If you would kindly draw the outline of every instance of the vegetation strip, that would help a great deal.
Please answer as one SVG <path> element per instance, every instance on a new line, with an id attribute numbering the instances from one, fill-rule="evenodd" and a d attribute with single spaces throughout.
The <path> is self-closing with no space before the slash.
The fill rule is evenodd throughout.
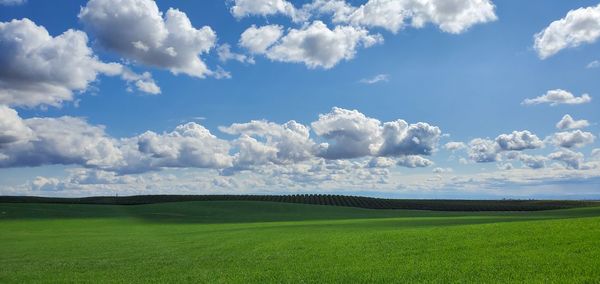
<path id="1" fill-rule="evenodd" d="M 352 207 L 372 209 L 400 209 L 446 211 L 530 211 L 564 209 L 600 205 L 595 201 L 536 200 L 438 200 L 416 199 L 387 199 L 368 197 L 319 194 L 301 194 L 297 195 L 144 195 L 115 197 L 103 196 L 98 197 L 66 198 L 23 196 L 0 196 L 0 203 L 49 203 L 72 204 L 136 205 L 171 202 L 194 201 L 258 201 L 292 203 Z"/>

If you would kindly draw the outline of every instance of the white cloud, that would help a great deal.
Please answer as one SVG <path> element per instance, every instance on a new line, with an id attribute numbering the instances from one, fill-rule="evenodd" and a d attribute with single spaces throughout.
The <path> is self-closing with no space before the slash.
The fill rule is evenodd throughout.
<path id="1" fill-rule="evenodd" d="M 160 88 L 154 83 L 156 82 L 150 81 L 139 80 L 135 82 L 136 87 L 137 87 L 140 91 L 151 94 L 160 94 L 161 92 Z M 143 73 L 146 74 L 148 73 Z"/>
<path id="2" fill-rule="evenodd" d="M 501 150 L 506 151 L 520 151 L 528 149 L 534 149 L 539 148 L 543 146 L 543 142 L 534 134 L 526 130 L 522 131 L 514 131 L 510 134 L 502 134 L 498 136 L 495 140 Z"/>
<path id="3" fill-rule="evenodd" d="M 91 191 L 97 195 L 114 195 L 116 191 L 121 195 L 150 194 L 282 194 L 323 193 L 354 194 L 358 191 L 363 192 L 402 194 L 415 197 L 432 196 L 440 196 L 461 194 L 470 195 L 474 193 L 496 198 L 511 196 L 525 198 L 553 194 L 565 196 L 587 191 L 594 192 L 594 186 L 600 174 L 598 169 L 582 165 L 578 170 L 567 166 L 558 167 L 554 166 L 541 169 L 517 168 L 506 171 L 493 169 L 487 172 L 476 173 L 428 174 L 413 174 L 407 175 L 405 171 L 390 171 L 384 168 L 367 168 L 364 161 L 337 160 L 333 161 L 319 160 L 291 166 L 271 165 L 252 172 L 248 171 L 232 176 L 218 176 L 216 172 L 196 169 L 166 170 L 160 173 L 146 173 L 137 175 L 119 176 L 112 173 L 86 169 L 76 169 L 68 170 L 68 177 L 39 177 L 19 186 L 0 187 L 0 194 L 13 195 L 23 194 L 57 196 L 89 196 Z M 31 190 L 41 190 L 32 184 L 36 180 L 39 185 L 45 185 L 42 192 Z M 568 186 L 556 187 L 557 183 Z"/>
<path id="4" fill-rule="evenodd" d="M 591 102 L 591 98 L 588 94 L 584 94 L 579 97 L 574 96 L 573 94 L 567 91 L 560 89 L 553 90 L 549 90 L 546 94 L 532 99 L 528 98 L 521 103 L 524 105 L 532 105 L 546 103 L 550 104 L 551 106 L 555 106 L 561 104 L 569 104 L 574 105 L 579 104 L 583 104 Z"/>
<path id="5" fill-rule="evenodd" d="M 65 183 L 56 178 L 50 178 L 38 176 L 32 181 L 31 182 L 31 186 L 32 190 L 37 191 L 58 191 L 62 190 L 66 188 Z"/>
<path id="6" fill-rule="evenodd" d="M 264 39 L 267 33 L 259 28 L 244 32 L 240 41 L 243 46 L 248 46 L 251 51 L 260 53 L 263 52 L 266 57 L 275 61 L 299 63 L 304 63 L 309 69 L 320 67 L 326 69 L 332 68 L 338 63 L 343 60 L 349 60 L 355 57 L 356 51 L 359 46 L 368 47 L 384 41 L 380 34 L 373 35 L 363 28 L 348 26 L 337 26 L 332 30 L 327 27 L 322 21 L 314 21 L 314 22 L 299 29 L 290 29 L 286 35 L 273 42 L 277 35 L 269 32 L 270 38 Z M 255 36 L 249 37 L 262 44 L 255 44 L 253 41 L 250 45 L 245 43 L 244 36 L 247 32 Z"/>
<path id="7" fill-rule="evenodd" d="M 510 156 L 516 156 L 518 151 L 521 151 L 531 149 L 535 149 L 543 147 L 543 142 L 534 134 L 526 130 L 521 131 L 514 131 L 509 134 L 501 134 L 494 140 L 478 138 L 472 140 L 469 144 L 468 154 L 470 159 L 478 163 L 496 162 L 501 160 L 500 153 L 510 151 L 515 151 L 513 152 L 509 152 Z"/>
<path id="8" fill-rule="evenodd" d="M 285 0 L 234 0 L 234 4 L 230 10 L 233 16 L 239 19 L 248 16 L 268 16 L 278 14 L 287 15 L 295 21 L 301 21 L 306 19 L 307 15 L 303 13 L 303 11 L 296 9 L 293 4 Z"/>
<path id="9" fill-rule="evenodd" d="M 268 25 L 257 28 L 254 24 L 246 30 L 240 35 L 239 45 L 247 49 L 252 53 L 261 54 L 265 53 L 269 47 L 270 47 L 282 37 L 283 33 L 283 27 L 278 25 Z"/>
<path id="10" fill-rule="evenodd" d="M 467 0 L 459 1 L 437 0 L 370 0 L 358 7 L 354 7 L 344 1 L 338 0 L 331 1 L 323 0 L 316 0 L 303 8 L 306 10 L 322 14 L 329 13 L 333 14 L 333 23 L 347 23 L 359 26 L 384 28 L 395 33 L 406 26 L 406 22 L 410 20 L 410 25 L 417 28 L 421 28 L 428 23 L 432 23 L 438 26 L 442 31 L 455 34 L 462 33 L 475 24 L 490 22 L 497 19 L 494 11 L 495 7 L 490 0 Z"/>
<path id="11" fill-rule="evenodd" d="M 145 72 L 141 74 L 135 73 L 127 68 L 123 67 L 121 70 L 121 78 L 129 83 L 134 84 L 137 89 L 142 92 L 155 95 L 161 93 L 161 89 L 156 83 L 149 72 Z"/>
<path id="12" fill-rule="evenodd" d="M 496 141 L 487 139 L 476 138 L 469 142 L 469 147 L 468 154 L 470 159 L 478 163 L 493 162 L 499 161 L 499 147 Z"/>
<path id="13" fill-rule="evenodd" d="M 396 163 L 393 159 L 385 157 L 374 157 L 369 161 L 367 166 L 371 168 L 388 168 L 392 166 Z"/>
<path id="14" fill-rule="evenodd" d="M 575 120 L 568 114 L 567 114 L 563 116 L 563 118 L 556 124 L 556 128 L 561 130 L 572 129 L 584 128 L 589 126 L 589 122 L 586 120 Z"/>
<path id="15" fill-rule="evenodd" d="M 415 155 L 411 155 L 409 156 L 405 156 L 398 158 L 397 165 L 409 168 L 428 167 L 434 164 L 433 162 L 427 159 L 420 156 Z"/>
<path id="16" fill-rule="evenodd" d="M 568 11 L 565 17 L 553 22 L 543 30 L 534 36 L 534 47 L 540 58 L 544 59 L 553 55 L 566 48 L 576 47 L 585 44 L 594 43 L 600 36 L 600 5 Z"/>
<path id="17" fill-rule="evenodd" d="M 451 168 L 445 168 L 438 167 L 434 168 L 432 172 L 438 174 L 448 173 L 452 173 L 453 171 L 453 169 Z"/>
<path id="18" fill-rule="evenodd" d="M 228 127 L 220 127 L 219 129 L 223 132 L 234 135 L 242 135 L 232 143 L 239 148 L 235 157 L 234 166 L 242 169 L 254 165 L 261 165 L 270 163 L 279 164 L 289 164 L 296 163 L 308 160 L 314 157 L 315 144 L 310 138 L 309 128 L 293 120 L 281 125 L 265 121 L 253 121 L 246 123 L 235 123 Z M 253 137 L 261 138 L 264 142 L 259 141 Z"/>
<path id="19" fill-rule="evenodd" d="M 592 69 L 600 67 L 600 61 L 596 60 L 595 60 L 593 61 L 592 61 L 586 65 L 587 70 L 588 69 Z"/>
<path id="20" fill-rule="evenodd" d="M 600 162 L 600 148 L 597 148 L 593 149 L 591 153 L 590 158 L 594 160 L 599 160 Z"/>
<path id="21" fill-rule="evenodd" d="M 586 145 L 590 144 L 594 142 L 596 137 L 592 133 L 588 132 L 583 132 L 579 130 L 568 132 L 559 132 L 555 134 L 549 138 L 552 143 L 556 146 L 565 148 L 582 147 Z"/>
<path id="22" fill-rule="evenodd" d="M 420 28 L 429 23 L 436 25 L 445 32 L 457 34 L 465 31 L 475 24 L 491 22 L 497 20 L 494 4 L 489 0 L 471 0 L 459 1 L 437 0 L 370 0 L 359 7 L 355 7 L 343 0 L 315 0 L 306 4 L 300 9 L 295 8 L 291 2 L 283 0 L 235 0 L 234 4 L 230 11 L 237 19 L 252 15 L 257 16 L 284 15 L 289 17 L 296 22 L 306 21 L 309 17 L 315 17 L 326 14 L 332 14 L 332 21 L 337 24 L 341 23 L 367 27 L 380 27 L 391 31 L 395 33 L 406 26 L 409 20 L 411 25 L 416 28 Z"/>
<path id="23" fill-rule="evenodd" d="M 157 180 L 144 181 L 152 171 L 175 171 L 170 168 L 186 168 L 179 171 L 195 169 L 217 169 L 193 175 L 195 179 L 179 183 L 179 177 L 171 179 L 178 182 L 159 186 L 177 185 L 169 190 L 206 186 L 209 190 L 224 189 L 236 191 L 242 188 L 257 190 L 281 189 L 302 190 L 309 188 L 352 189 L 394 189 L 398 187 L 429 188 L 451 185 L 462 186 L 475 183 L 480 179 L 463 179 L 448 175 L 436 175 L 420 181 L 414 181 L 417 177 L 403 175 L 394 177 L 389 169 L 395 165 L 413 168 L 430 166 L 435 163 L 422 155 L 435 153 L 439 128 L 422 123 L 409 124 L 401 120 L 383 123 L 357 111 L 333 108 L 331 112 L 320 116 L 312 125 L 317 141 L 326 141 L 320 145 L 311 139 L 309 127 L 293 121 L 281 124 L 265 121 L 252 121 L 219 128 L 225 133 L 239 136 L 229 141 L 218 138 L 200 124 L 188 123 L 177 127 L 171 132 L 157 133 L 150 131 L 130 138 L 116 138 L 108 136 L 102 126 L 92 125 L 80 118 L 69 117 L 21 119 L 13 109 L 2 105 L 0 114 L 0 167 L 33 166 L 52 164 L 78 165 L 87 169 L 74 170 L 66 180 L 40 176 L 30 186 L 46 190 L 54 189 L 125 188 L 129 186 L 159 188 Z M 575 171 L 593 175 L 593 167 L 597 167 L 598 148 L 591 152 L 590 162 L 586 163 L 583 154 L 563 149 L 546 156 L 527 155 L 519 152 L 538 147 L 540 141 L 527 131 L 516 131 L 500 135 L 495 139 L 474 139 L 469 144 L 469 157 L 476 162 L 490 162 L 504 159 L 521 161 L 523 166 L 540 172 L 539 176 L 531 172 L 521 177 L 520 171 L 529 169 L 511 169 L 515 176 L 506 176 L 499 172 L 490 173 L 482 182 L 489 184 L 520 182 L 527 183 L 545 177 L 575 177 Z M 551 160 L 559 162 L 565 166 L 547 165 Z M 443 168 L 433 170 L 439 174 L 451 171 Z M 394 147 L 383 147 L 386 143 Z"/>
<path id="24" fill-rule="evenodd" d="M 318 136 L 334 141 L 333 144 L 323 143 L 320 156 L 329 159 L 339 159 L 354 158 L 372 155 L 376 153 L 381 142 L 381 122 L 376 119 L 368 117 L 356 110 L 350 110 L 334 107 L 330 113 L 319 115 L 319 119 L 311 124 L 314 131 Z"/>
<path id="25" fill-rule="evenodd" d="M 493 3 L 489 0 L 448 1 L 444 0 L 371 0 L 359 7 L 354 7 L 344 1 L 338 0 L 329 1 L 318 0 L 305 4 L 301 9 L 297 9 L 289 2 L 282 0 L 237 0 L 231 10 L 237 18 L 252 15 L 268 15 L 281 14 L 305 21 L 309 18 L 326 14 L 333 14 L 332 22 L 336 25 L 332 30 L 320 20 L 315 20 L 311 23 L 305 22 L 301 28 L 290 28 L 282 38 L 282 26 L 270 25 L 259 28 L 253 25 L 242 34 L 239 44 L 253 53 L 263 54 L 271 60 L 284 62 L 303 63 L 310 68 L 331 68 L 341 61 L 353 59 L 359 46 L 367 48 L 384 41 L 380 34 L 371 34 L 364 28 L 373 27 L 380 27 L 396 32 L 405 25 L 405 20 L 410 20 L 413 27 L 421 27 L 430 22 L 435 24 L 443 31 L 456 34 L 464 32 L 473 25 L 496 20 Z M 381 74 L 377 77 L 360 81 L 370 84 L 387 80 L 386 74 Z"/>
<path id="26" fill-rule="evenodd" d="M 247 123 L 236 123 L 219 129 L 227 134 L 240 136 L 230 141 L 220 139 L 200 124 L 192 122 L 177 126 L 173 131 L 161 133 L 149 131 L 137 136 L 116 139 L 106 134 L 103 126 L 90 124 L 81 118 L 67 116 L 56 118 L 21 118 L 14 109 L 0 104 L 0 167 L 38 166 L 58 164 L 67 165 L 78 165 L 86 168 L 125 174 L 132 174 L 174 168 L 199 168 L 218 169 L 225 175 L 247 170 L 260 170 L 267 166 L 300 166 L 326 159 L 336 160 L 341 159 L 370 158 L 371 162 L 362 162 L 361 167 L 370 168 L 376 171 L 390 167 L 396 161 L 380 156 L 396 156 L 400 165 L 408 167 L 430 166 L 432 162 L 417 155 L 429 155 L 433 153 L 440 135 L 440 129 L 425 123 L 409 124 L 402 120 L 382 123 L 357 111 L 334 108 L 327 114 L 320 115 L 318 120 L 312 123 L 315 133 L 327 142 L 318 144 L 310 138 L 310 128 L 293 120 L 283 124 L 264 121 L 251 121 Z"/>
<path id="27" fill-rule="evenodd" d="M 45 28 L 25 18 L 21 20 L 13 20 L 9 22 L 0 22 L 0 60 L 3 66 L 0 70 L 0 104 L 34 107 L 40 105 L 59 106 L 62 102 L 73 100 L 74 92 L 86 90 L 91 82 L 95 81 L 99 74 L 116 75 L 121 74 L 122 66 L 115 63 L 102 63 L 88 46 L 88 38 L 84 32 L 73 30 L 69 30 L 58 36 L 52 37 Z"/>
<path id="28" fill-rule="evenodd" d="M 510 171 L 514 169 L 514 167 L 512 163 L 508 163 L 507 162 L 503 163 L 498 163 L 497 166 L 498 169 L 504 171 Z"/>
<path id="29" fill-rule="evenodd" d="M 164 17 L 153 0 L 91 0 L 80 10 L 79 17 L 87 29 L 93 33 L 102 45 L 126 58 L 131 59 L 139 63 L 166 69 L 175 74 L 183 73 L 195 77 L 203 78 L 210 75 L 215 75 L 215 72 L 210 70 L 198 55 L 209 52 L 214 46 L 216 41 L 216 34 L 210 27 L 206 26 L 199 29 L 193 27 L 187 15 L 179 10 L 170 8 Z"/>
<path id="30" fill-rule="evenodd" d="M 107 137 L 102 126 L 91 126 L 81 118 L 65 117 L 55 118 L 43 118 L 19 119 L 20 129 L 23 133 L 18 135 L 19 139 L 13 139 L 8 143 L 4 143 L 0 149 L 0 167 L 35 166 L 54 164 L 76 164 L 88 167 L 99 167 L 112 166 L 119 161 L 122 157 L 114 139 Z"/>
<path id="31" fill-rule="evenodd" d="M 3 105 L 0 105 L 0 148 L 2 148 L 4 144 L 6 144 L 26 139 L 31 136 L 32 136 L 32 132 L 23 121 L 15 110 Z"/>
<path id="32" fill-rule="evenodd" d="M 213 71 L 212 72 L 212 76 L 217 79 L 228 79 L 232 78 L 231 73 L 228 71 L 227 71 L 220 66 L 217 66 L 215 70 Z"/>
<path id="33" fill-rule="evenodd" d="M 374 77 L 361 79 L 359 82 L 365 84 L 375 84 L 381 82 L 385 82 L 389 81 L 389 75 L 387 74 L 379 74 L 375 76 Z"/>
<path id="34" fill-rule="evenodd" d="M 421 122 L 414 124 L 409 124 L 403 120 L 398 120 L 396 121 L 384 123 L 382 133 L 383 143 L 378 151 L 378 155 L 385 156 L 421 155 L 431 155 L 436 148 L 442 131 L 437 127 Z"/>
<path id="35" fill-rule="evenodd" d="M 66 181 L 67 182 L 63 181 L 63 183 L 68 183 L 82 185 L 119 184 L 130 184 L 139 181 L 139 178 L 131 176 L 123 175 L 119 175 L 113 172 L 104 171 L 100 170 L 86 169 L 70 169 L 69 172 L 69 176 Z"/>
<path id="36" fill-rule="evenodd" d="M 26 0 L 0 0 L 0 5 L 13 6 L 25 4 L 28 1 Z"/>
<path id="37" fill-rule="evenodd" d="M 344 159 L 368 156 L 394 156 L 398 157 L 409 155 L 430 155 L 434 152 L 442 131 L 438 128 L 422 122 L 410 124 L 403 120 L 382 123 L 376 119 L 368 117 L 356 110 L 348 110 L 334 107 L 330 113 L 320 115 L 318 120 L 310 124 L 317 135 L 329 140 L 333 140 L 333 143 L 323 143 L 319 146 L 318 155 L 328 159 Z"/>
<path id="38" fill-rule="evenodd" d="M 558 151 L 551 153 L 548 157 L 548 158 L 565 163 L 565 165 L 569 168 L 575 169 L 579 169 L 583 167 L 584 157 L 582 153 L 576 152 L 566 149 L 562 149 Z"/>
<path id="39" fill-rule="evenodd" d="M 0 167 L 35 166 L 56 164 L 71 165 L 71 164 L 123 173 L 133 173 L 157 170 L 170 167 L 222 168 L 232 166 L 232 158 L 229 154 L 229 142 L 217 138 L 199 124 L 191 123 L 178 126 L 173 132 L 159 134 L 149 131 L 141 135 L 129 138 L 115 139 L 106 134 L 103 126 L 91 125 L 81 118 L 71 117 L 21 119 L 15 111 L 5 106 L 0 106 L 0 129 L 3 133 L 0 137 Z"/>
<path id="40" fill-rule="evenodd" d="M 277 155 L 279 151 L 275 146 L 260 142 L 256 139 L 247 135 L 243 135 L 233 142 L 233 145 L 238 148 L 238 152 L 235 157 L 234 167 L 237 169 L 247 169 L 251 166 L 256 165 L 264 165 L 277 162 Z"/>
<path id="41" fill-rule="evenodd" d="M 222 168 L 228 167 L 232 165 L 232 158 L 229 154 L 230 147 L 229 142 L 218 138 L 210 133 L 210 131 L 201 125 L 193 122 L 191 122 L 177 126 L 174 131 L 160 134 L 150 131 L 144 133 L 133 138 L 125 140 L 126 150 L 124 154 L 127 166 L 123 169 L 117 169 L 120 171 L 137 171 L 146 167 L 153 169 L 168 167 Z"/>
<path id="42" fill-rule="evenodd" d="M 452 141 L 447 143 L 443 146 L 445 150 L 455 151 L 464 149 L 467 147 L 465 143 L 461 142 L 458 142 Z"/>
<path id="43" fill-rule="evenodd" d="M 0 194 L 38 190 L 44 190 L 44 195 L 89 195 L 92 191 L 96 194 L 108 194 L 113 195 L 117 191 L 120 195 L 145 194 L 250 194 L 280 192 L 285 190 L 290 193 L 298 193 L 313 192 L 317 190 L 338 191 L 342 192 L 347 191 L 367 190 L 385 186 L 389 187 L 388 178 L 390 171 L 384 168 L 367 168 L 365 161 L 331 160 L 318 159 L 290 165 L 279 165 L 273 164 L 260 166 L 250 171 L 244 171 L 231 176 L 220 175 L 214 171 L 210 171 L 199 169 L 188 169 L 168 170 L 158 173 L 148 173 L 120 176 L 110 172 L 92 169 L 75 169 L 69 170 L 69 175 L 64 178 L 42 177 L 35 178 L 37 186 L 30 182 L 13 191 L 9 188 L 0 187 Z M 40 195 L 42 193 L 36 192 L 32 194 Z"/>
<path id="44" fill-rule="evenodd" d="M 525 166 L 529 168 L 536 169 L 544 168 L 546 165 L 547 158 L 543 156 L 539 156 L 539 155 L 535 156 L 524 154 L 519 154 L 518 158 L 523 164 Z"/>
<path id="45" fill-rule="evenodd" d="M 217 53 L 218 57 L 221 62 L 226 62 L 230 60 L 234 60 L 242 63 L 246 63 L 253 64 L 255 63 L 253 58 L 243 54 L 239 54 L 231 51 L 231 46 L 228 44 L 223 44 L 217 47 Z"/>
<path id="46" fill-rule="evenodd" d="M 526 130 L 521 131 L 514 131 L 509 134 L 501 134 L 494 140 L 477 138 L 472 140 L 469 144 L 468 155 L 471 160 L 478 163 L 497 162 L 502 161 L 503 157 L 509 160 L 517 159 L 521 161 L 525 167 L 535 169 L 544 168 L 548 159 L 555 159 L 556 154 L 547 158 L 542 156 L 534 156 L 521 153 L 522 151 L 536 149 L 544 147 L 544 142 L 534 134 Z M 558 132 L 544 140 L 558 147 L 566 148 L 581 147 L 594 142 L 595 138 L 593 134 L 578 130 L 570 132 Z"/>

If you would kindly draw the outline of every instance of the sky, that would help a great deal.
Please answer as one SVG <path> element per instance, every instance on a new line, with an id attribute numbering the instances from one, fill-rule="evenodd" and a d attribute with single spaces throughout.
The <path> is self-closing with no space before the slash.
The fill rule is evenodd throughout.
<path id="1" fill-rule="evenodd" d="M 127 0 L 53 1 L 35 0 L 0 0 L 0 195 L 74 196 L 152 194 L 349 194 L 401 198 L 537 198 L 600 199 L 600 110 L 598 78 L 600 74 L 600 5 L 599 1 L 389 0 L 231 0 L 219 1 Z"/>

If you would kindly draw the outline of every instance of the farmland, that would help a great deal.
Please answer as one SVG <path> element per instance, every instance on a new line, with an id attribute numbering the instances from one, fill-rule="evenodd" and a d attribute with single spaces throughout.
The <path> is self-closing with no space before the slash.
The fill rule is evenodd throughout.
<path id="1" fill-rule="evenodd" d="M 352 207 L 257 201 L 194 201 L 125 205 L 62 203 L 7 203 L 0 203 L 0 282 L 138 282 L 158 281 L 183 282 L 358 282 L 597 282 L 600 276 L 600 208 L 586 204 L 567 209 L 540 211 L 499 211 L 481 212 L 365 209 Z"/>

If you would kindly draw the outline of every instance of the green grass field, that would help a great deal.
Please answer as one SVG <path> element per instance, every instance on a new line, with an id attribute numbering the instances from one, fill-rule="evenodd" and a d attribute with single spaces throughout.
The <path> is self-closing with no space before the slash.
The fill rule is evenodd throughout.
<path id="1" fill-rule="evenodd" d="M 62 204 L 0 204 L 0 283 L 43 282 L 141 282 L 216 282 L 253 283 L 276 282 L 345 282 L 350 283 L 373 282 L 433 282 L 492 283 L 523 282 L 600 283 L 600 207 L 531 212 L 442 212 L 399 210 L 378 210 L 314 205 L 243 201 L 199 202 L 180 202 L 130 206 Z"/>

